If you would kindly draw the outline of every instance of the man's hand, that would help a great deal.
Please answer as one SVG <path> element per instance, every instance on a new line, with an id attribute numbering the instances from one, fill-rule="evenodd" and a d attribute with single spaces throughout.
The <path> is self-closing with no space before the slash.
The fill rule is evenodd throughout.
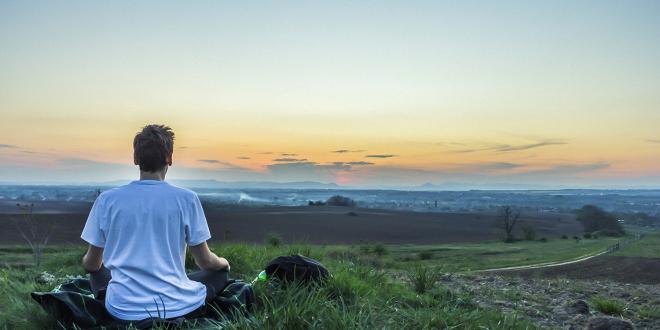
<path id="1" fill-rule="evenodd" d="M 195 246 L 190 246 L 190 250 L 193 257 L 196 263 L 200 269 L 205 270 L 212 271 L 225 269 L 229 272 L 230 268 L 228 261 L 224 258 L 221 258 L 214 254 L 208 247 L 207 243 L 205 242 Z"/>
<path id="2" fill-rule="evenodd" d="M 93 273 L 98 271 L 101 269 L 102 265 L 103 248 L 98 247 L 91 245 L 89 245 L 88 249 L 85 255 L 83 256 L 82 261 L 83 267 L 86 272 Z"/>

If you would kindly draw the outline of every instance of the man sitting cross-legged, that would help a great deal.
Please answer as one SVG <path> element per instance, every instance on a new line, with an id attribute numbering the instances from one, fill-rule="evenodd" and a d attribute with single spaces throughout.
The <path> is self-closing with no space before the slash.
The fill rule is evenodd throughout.
<path id="1" fill-rule="evenodd" d="M 95 201 L 80 238 L 91 244 L 81 263 L 90 275 L 92 289 L 97 297 L 105 292 L 105 305 L 108 312 L 118 320 L 132 321 L 156 318 L 194 317 L 204 315 L 206 306 L 225 286 L 229 269 L 227 260 L 219 257 L 210 251 L 206 242 L 211 236 L 199 198 L 194 192 L 168 184 L 164 179 L 172 160 L 174 134 L 170 128 L 162 125 L 147 125 L 134 138 L 134 163 L 140 167 L 140 179 L 123 186 L 103 192 Z M 188 275 L 185 272 L 185 253 L 187 245 L 200 271 Z"/>

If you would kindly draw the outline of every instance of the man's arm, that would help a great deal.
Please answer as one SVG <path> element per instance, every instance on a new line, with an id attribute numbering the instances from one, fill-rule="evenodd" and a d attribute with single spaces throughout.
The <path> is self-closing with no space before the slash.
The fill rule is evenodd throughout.
<path id="1" fill-rule="evenodd" d="M 85 255 L 83 256 L 82 261 L 83 267 L 87 272 L 91 273 L 96 272 L 100 270 L 102 265 L 103 248 L 98 247 L 91 245 L 89 245 L 88 249 Z"/>
<path id="2" fill-rule="evenodd" d="M 221 258 L 211 251 L 210 250 L 206 242 L 204 242 L 195 246 L 190 246 L 190 250 L 196 264 L 203 270 L 212 271 L 226 269 L 228 272 L 230 268 L 228 261 L 224 258 Z"/>

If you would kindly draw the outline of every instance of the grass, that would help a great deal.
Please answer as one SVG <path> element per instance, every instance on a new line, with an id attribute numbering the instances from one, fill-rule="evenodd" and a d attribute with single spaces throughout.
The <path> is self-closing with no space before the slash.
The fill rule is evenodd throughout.
<path id="1" fill-rule="evenodd" d="M 602 297 L 598 296 L 591 299 L 591 303 L 595 309 L 605 314 L 612 315 L 622 315 L 625 309 L 625 304 L 619 300 L 613 299 L 609 299 Z"/>
<path id="2" fill-rule="evenodd" d="M 632 242 L 613 254 L 617 256 L 644 257 L 653 258 L 660 258 L 660 232 L 653 232 L 645 235 L 641 240 Z"/>
<path id="3" fill-rule="evenodd" d="M 302 254 L 322 261 L 334 275 L 326 286 L 318 288 L 300 287 L 274 288 L 260 284 L 255 287 L 258 303 L 252 318 L 241 318 L 223 326 L 229 329 L 258 328 L 387 328 L 420 329 L 428 328 L 495 329 L 533 328 L 535 326 L 513 316 L 477 307 L 470 293 L 455 294 L 437 283 L 441 272 L 459 272 L 567 260 L 599 251 L 620 239 L 604 238 L 580 241 L 556 239 L 545 242 L 522 241 L 511 244 L 500 242 L 490 242 L 475 244 L 401 245 L 365 244 L 358 246 L 315 246 L 303 244 L 284 244 L 279 237 L 272 236 L 262 245 L 232 244 L 211 246 L 216 253 L 227 258 L 232 265 L 232 277 L 252 280 L 269 260 L 279 255 Z M 27 295 L 33 291 L 47 291 L 53 287 L 35 282 L 42 269 L 58 277 L 69 275 L 84 275 L 79 263 L 85 248 L 72 246 L 50 247 L 44 251 L 44 263 L 39 271 L 31 266 L 32 258 L 30 250 L 24 247 L 10 246 L 0 248 L 0 329 L 58 328 L 57 324 Z M 644 239 L 626 246 L 618 255 L 659 256 L 660 234 L 648 234 Z M 625 310 L 625 304 L 597 296 L 591 304 L 604 313 L 619 315 Z M 647 318 L 658 318 L 658 308 L 649 308 L 637 310 L 640 316 Z M 185 261 L 190 270 L 195 266 L 189 256 Z"/>
<path id="4" fill-rule="evenodd" d="M 637 313 L 640 318 L 645 319 L 660 319 L 660 307 L 658 306 L 644 306 L 640 308 L 639 308 Z"/>
<path id="5" fill-rule="evenodd" d="M 334 276 L 324 287 L 290 287 L 276 288 L 260 283 L 255 287 L 258 302 L 251 318 L 242 317 L 221 326 L 230 329 L 290 328 L 295 329 L 327 328 L 334 329 L 354 328 L 359 329 L 386 328 L 409 329 L 452 328 L 470 329 L 527 329 L 535 326 L 512 315 L 503 314 L 497 311 L 478 307 L 469 293 L 456 294 L 438 285 L 435 279 L 437 268 L 423 266 L 423 261 L 405 264 L 419 266 L 409 268 L 413 277 L 417 277 L 424 286 L 423 291 L 389 272 L 391 266 L 380 259 L 389 258 L 389 253 L 380 255 L 371 247 L 366 255 L 346 246 L 313 246 L 302 244 L 261 245 L 230 244 L 226 245 L 211 245 L 214 251 L 231 261 L 233 277 L 250 280 L 260 272 L 267 262 L 278 255 L 300 253 L 322 261 Z M 3 258 L 0 267 L 0 329 L 42 329 L 62 328 L 28 297 L 31 291 L 49 291 L 54 285 L 39 284 L 35 280 L 42 271 L 47 271 L 59 278 L 68 275 L 83 275 L 79 261 L 85 249 L 79 247 L 53 247 L 46 251 L 41 269 L 35 269 L 27 263 L 31 257 L 28 250 L 18 247 L 0 248 L 0 254 Z M 193 268 L 188 259 L 187 266 Z"/>
<path id="6" fill-rule="evenodd" d="M 419 294 L 422 294 L 434 287 L 440 276 L 439 275 L 438 271 L 423 265 L 417 265 L 408 272 L 408 278 L 415 291 Z"/>
<path id="7" fill-rule="evenodd" d="M 601 238 L 590 240 L 584 240 L 577 243 L 573 240 L 554 239 L 543 242 L 537 241 L 519 241 L 515 243 L 493 242 L 469 244 L 421 245 L 407 245 L 389 246 L 387 255 L 380 258 L 383 263 L 399 269 L 408 269 L 423 258 L 426 265 L 441 267 L 447 272 L 463 272 L 504 267 L 535 264 L 558 261 L 564 261 L 577 258 L 581 256 L 604 250 L 608 246 L 617 242 L 617 238 Z"/>

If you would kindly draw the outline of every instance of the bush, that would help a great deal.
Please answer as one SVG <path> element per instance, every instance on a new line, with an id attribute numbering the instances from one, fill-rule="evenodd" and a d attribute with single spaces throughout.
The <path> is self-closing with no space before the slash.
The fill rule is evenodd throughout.
<path id="1" fill-rule="evenodd" d="M 601 297 L 596 297 L 592 299 L 592 303 L 595 309 L 605 314 L 612 315 L 620 315 L 624 312 L 625 307 L 624 303 L 618 300 L 613 299 L 609 299 Z"/>
<path id="2" fill-rule="evenodd" d="M 417 265 L 408 272 L 408 279 L 416 293 L 422 294 L 434 287 L 436 282 L 439 280 L 440 275 L 438 272 L 431 268 L 420 265 Z"/>
<path id="3" fill-rule="evenodd" d="M 346 215 L 349 216 L 357 216 L 359 215 L 355 212 L 351 211 L 349 212 L 347 212 Z"/>
<path id="4" fill-rule="evenodd" d="M 351 207 L 355 206 L 355 202 L 353 199 L 339 195 L 336 195 L 331 197 L 326 201 L 326 205 L 335 206 Z"/>
<path id="5" fill-rule="evenodd" d="M 433 257 L 433 253 L 430 251 L 422 251 L 418 253 L 419 259 L 424 260 L 428 260 L 432 258 Z"/>
<path id="6" fill-rule="evenodd" d="M 548 241 L 547 238 L 543 237 L 538 240 L 543 243 L 544 243 Z"/>
<path id="7" fill-rule="evenodd" d="M 597 231 L 604 231 L 608 233 L 612 236 L 620 236 L 626 233 L 621 225 L 613 215 L 593 205 L 586 205 L 577 211 L 577 220 L 583 225 L 585 233 L 591 233 Z"/>
<path id="8" fill-rule="evenodd" d="M 373 253 L 377 255 L 378 256 L 382 256 L 388 253 L 384 245 L 380 244 L 376 244 L 372 249 Z"/>
<path id="9" fill-rule="evenodd" d="M 270 233 L 266 235 L 266 243 L 271 246 L 276 247 L 281 245 L 282 243 L 282 237 L 275 233 Z"/>
<path id="10" fill-rule="evenodd" d="M 568 239 L 568 236 L 567 235 L 563 235 L 562 234 L 561 239 Z"/>
<path id="11" fill-rule="evenodd" d="M 536 234 L 534 228 L 530 226 L 526 226 L 524 227 L 523 228 L 523 232 L 525 239 L 531 241 L 535 240 Z"/>
<path id="12" fill-rule="evenodd" d="M 326 203 L 322 201 L 314 201 L 310 200 L 309 202 L 308 200 L 308 205 L 311 206 L 322 206 L 326 205 Z"/>

